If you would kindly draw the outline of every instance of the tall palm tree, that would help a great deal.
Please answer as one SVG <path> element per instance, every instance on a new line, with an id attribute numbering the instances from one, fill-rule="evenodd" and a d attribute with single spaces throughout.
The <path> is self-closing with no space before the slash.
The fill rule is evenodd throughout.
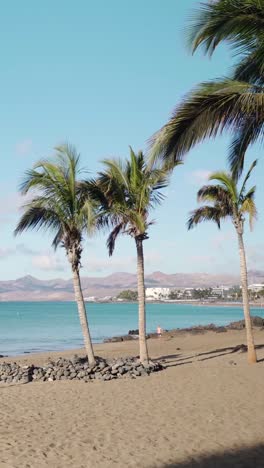
<path id="1" fill-rule="evenodd" d="M 192 228 L 199 223 L 205 221 L 214 221 L 220 229 L 222 219 L 231 218 L 237 234 L 240 259 L 240 268 L 242 292 L 245 323 L 247 335 L 248 359 L 248 363 L 255 363 L 257 359 L 254 344 L 250 314 L 246 258 L 243 237 L 244 229 L 245 215 L 248 214 L 251 228 L 256 217 L 257 213 L 254 197 L 256 188 L 255 186 L 246 192 L 246 185 L 252 171 L 256 164 L 256 160 L 249 170 L 242 184 L 241 189 L 238 188 L 236 181 L 231 174 L 224 172 L 216 172 L 211 174 L 208 180 L 218 182 L 214 185 L 204 185 L 198 192 L 198 202 L 208 202 L 211 204 L 202 206 L 192 212 L 188 222 L 188 229 Z"/>
<path id="2" fill-rule="evenodd" d="M 152 139 L 151 160 L 162 158 L 173 167 L 175 161 L 181 160 L 188 151 L 199 142 L 208 137 L 214 137 L 226 129 L 231 131 L 233 139 L 231 144 L 229 157 L 233 174 L 238 177 L 243 169 L 245 153 L 249 145 L 258 140 L 262 140 L 264 133 L 264 20 L 264 0 L 217 0 L 201 4 L 199 10 L 194 13 L 190 24 L 189 33 L 190 45 L 193 52 L 199 47 L 203 47 L 205 53 L 211 55 L 219 44 L 223 41 L 227 41 L 239 55 L 239 61 L 235 66 L 230 77 L 200 84 L 186 96 L 182 103 L 177 106 L 170 120 Z"/>
<path id="3" fill-rule="evenodd" d="M 79 165 L 80 157 L 74 147 L 70 145 L 64 145 L 56 148 L 56 153 L 54 161 L 40 161 L 31 169 L 26 172 L 25 177 L 21 185 L 21 192 L 24 196 L 32 191 L 33 197 L 23 208 L 23 213 L 15 231 L 15 235 L 21 234 L 24 230 L 33 229 L 37 230 L 41 229 L 50 231 L 55 234 L 52 245 L 56 250 L 59 245 L 64 248 L 72 270 L 74 291 L 88 360 L 90 365 L 96 364 L 89 329 L 79 273 L 81 264 L 82 242 L 84 233 L 94 225 L 95 215 L 92 204 L 87 199 L 87 195 L 83 193 L 81 181 L 76 178 L 81 172 Z"/>
<path id="4" fill-rule="evenodd" d="M 107 241 L 107 245 L 110 257 L 113 254 L 117 237 L 121 234 L 125 234 L 131 236 L 135 242 L 137 254 L 138 305 L 139 307 L 139 339 L 140 361 L 146 364 L 149 360 L 146 338 L 145 288 L 144 271 L 144 260 L 143 243 L 148 237 L 148 230 L 153 221 L 149 219 L 149 212 L 158 204 L 160 204 L 164 197 L 160 190 L 167 186 L 167 177 L 166 172 L 159 169 L 148 168 L 142 151 L 137 154 L 130 147 L 130 158 L 124 161 L 120 160 L 103 160 L 105 170 L 99 173 L 96 180 L 88 182 L 90 195 L 99 204 L 101 208 L 99 212 L 104 224 L 108 225 L 112 229 Z"/>

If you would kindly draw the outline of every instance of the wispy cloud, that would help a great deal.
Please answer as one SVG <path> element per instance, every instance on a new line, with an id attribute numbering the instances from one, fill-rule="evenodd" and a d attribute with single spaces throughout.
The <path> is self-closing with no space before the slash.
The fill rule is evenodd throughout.
<path id="1" fill-rule="evenodd" d="M 228 243 L 229 244 L 231 243 L 229 242 L 234 242 L 236 241 L 234 232 L 230 231 L 226 232 L 220 232 L 214 236 L 213 237 L 211 240 L 211 243 L 214 249 L 221 250 L 225 249 Z"/>
<path id="2" fill-rule="evenodd" d="M 15 249 L 9 248 L 0 248 L 0 260 L 1 260 L 5 259 L 9 257 L 15 253 Z"/>
<path id="3" fill-rule="evenodd" d="M 16 252 L 22 254 L 22 255 L 31 256 L 37 255 L 39 253 L 31 248 L 22 243 L 16 245 Z"/>
<path id="4" fill-rule="evenodd" d="M 200 185 L 204 184 L 208 182 L 208 178 L 211 173 L 210 171 L 201 169 L 200 170 L 196 170 L 187 174 L 187 177 L 190 183 L 191 183 L 194 185 Z"/>
<path id="5" fill-rule="evenodd" d="M 247 251 L 248 265 L 250 269 L 254 269 L 259 268 L 264 269 L 264 244 L 259 243 L 253 246 L 248 246 Z"/>
<path id="6" fill-rule="evenodd" d="M 0 226 L 11 222 L 14 223 L 14 217 L 18 215 L 20 212 L 21 207 L 29 201 L 32 195 L 29 195 L 22 197 L 20 193 L 17 192 L 9 193 L 4 188 L 2 192 L 4 194 L 0 194 Z M 14 226 L 11 228 L 14 229 Z"/>
<path id="7" fill-rule="evenodd" d="M 126 256 L 122 257 L 112 257 L 108 258 L 88 257 L 87 263 L 81 262 L 86 270 L 97 273 L 102 272 L 117 272 L 124 271 L 128 272 L 136 270 L 136 256 Z M 146 268 L 153 267 L 161 267 L 162 257 L 159 253 L 150 251 L 145 256 L 145 264 Z"/>
<path id="8" fill-rule="evenodd" d="M 215 256 L 211 255 L 204 254 L 196 254 L 198 255 L 194 255 L 190 256 L 188 260 L 189 260 L 190 264 L 194 263 L 195 264 L 201 264 L 201 267 L 203 267 L 206 265 L 211 265 L 215 263 L 216 263 L 217 260 Z"/>
<path id="9" fill-rule="evenodd" d="M 32 266 L 41 270 L 48 271 L 61 271 L 65 270 L 65 262 L 64 262 L 59 258 L 54 255 L 50 254 L 46 253 L 48 254 L 43 254 L 37 255 L 32 257 Z"/>
<path id="10" fill-rule="evenodd" d="M 120 271 L 126 270 L 124 271 L 130 270 L 131 264 L 135 269 L 136 258 L 131 256 L 128 257 L 116 258 L 113 257 L 104 259 L 96 257 L 90 257 L 86 263 L 82 262 L 83 266 L 90 271 L 100 273 L 98 272 L 108 271 L 115 272 Z"/>
<path id="11" fill-rule="evenodd" d="M 33 249 L 29 247 L 22 243 L 20 243 L 11 248 L 6 247 L 0 248 L 0 261 L 5 260 L 11 257 L 21 255 L 29 258 L 32 266 L 34 268 L 45 271 L 65 271 L 66 261 L 54 253 L 49 250 L 42 250 Z"/>
<path id="12" fill-rule="evenodd" d="M 4 195 L 0 195 L 0 217 L 8 215 L 12 215 L 18 212 L 19 205 L 21 202 L 21 196 L 19 193 L 15 192 L 13 193 L 5 193 Z"/>
<path id="13" fill-rule="evenodd" d="M 25 244 L 21 243 L 20 243 L 11 248 L 7 247 L 0 248 L 0 259 L 4 259 L 9 257 L 15 255 L 19 254 L 27 256 L 33 256 L 38 254 L 38 252 L 37 251 L 27 247 Z"/>
<path id="14" fill-rule="evenodd" d="M 163 259 L 164 257 L 159 253 L 155 251 L 150 251 L 145 254 L 145 264 L 147 267 L 151 267 L 155 266 L 158 268 L 160 268 L 162 263 L 163 263 Z"/>
<path id="15" fill-rule="evenodd" d="M 17 154 L 22 156 L 27 155 L 31 152 L 33 144 L 33 143 L 31 139 L 26 139 L 16 144 L 15 149 Z"/>

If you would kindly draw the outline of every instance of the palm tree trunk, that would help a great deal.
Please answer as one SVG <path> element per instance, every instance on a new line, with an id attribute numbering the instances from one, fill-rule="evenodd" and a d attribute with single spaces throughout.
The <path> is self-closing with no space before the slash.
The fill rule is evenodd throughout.
<path id="1" fill-rule="evenodd" d="M 250 364 L 258 362 L 257 361 L 256 353 L 254 343 L 253 333 L 250 314 L 248 291 L 247 267 L 246 262 L 245 247 L 244 249 L 243 234 L 237 230 L 238 238 L 239 249 L 240 261 L 240 269 L 242 292 L 243 304 L 245 323 L 247 337 L 248 357 L 248 361 Z"/>
<path id="2" fill-rule="evenodd" d="M 143 245 L 143 241 L 141 237 L 138 237 L 134 240 L 136 241 L 137 255 L 137 271 L 138 293 L 138 310 L 139 314 L 138 318 L 139 322 L 139 339 L 140 363 L 148 363 L 149 359 L 147 346 L 146 335 L 146 322 L 145 299 L 145 294 L 144 271 L 144 262 Z"/>
<path id="3" fill-rule="evenodd" d="M 88 324 L 85 305 L 83 297 L 79 273 L 78 269 L 73 268 L 73 283 L 76 303 L 77 303 L 78 310 L 80 322 L 84 340 L 85 349 L 87 354 L 89 365 L 92 366 L 96 363 L 92 345 Z"/>

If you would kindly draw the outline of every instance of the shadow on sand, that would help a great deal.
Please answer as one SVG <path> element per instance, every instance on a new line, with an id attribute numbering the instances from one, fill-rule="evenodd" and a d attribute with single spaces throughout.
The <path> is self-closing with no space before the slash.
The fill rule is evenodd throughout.
<path id="1" fill-rule="evenodd" d="M 192 459 L 188 461 L 176 463 L 168 463 L 170 464 L 159 465 L 159 468 L 264 468 L 264 444 L 263 444 L 252 447 L 223 452 Z"/>
<path id="2" fill-rule="evenodd" d="M 186 364 L 189 364 L 193 362 L 191 359 L 195 359 L 198 361 L 204 361 L 239 352 L 243 352 L 243 353 L 247 352 L 247 346 L 243 344 L 231 347 L 220 348 L 206 352 L 195 354 L 190 356 L 181 354 L 180 353 L 176 354 L 166 355 L 161 356 L 153 360 L 161 361 L 165 361 L 167 367 L 173 367 Z M 256 350 L 264 348 L 264 344 L 260 344 L 255 346 Z M 264 359 L 259 359 L 258 362 L 263 362 Z M 263 461 L 263 468 L 264 468 L 264 459 Z"/>

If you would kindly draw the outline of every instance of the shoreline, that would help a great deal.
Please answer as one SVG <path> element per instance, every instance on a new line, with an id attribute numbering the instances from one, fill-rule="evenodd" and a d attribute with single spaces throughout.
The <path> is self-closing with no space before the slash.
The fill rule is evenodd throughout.
<path id="1" fill-rule="evenodd" d="M 254 334 L 259 363 L 249 366 L 241 345 L 247 343 L 245 330 L 233 330 L 226 333 L 208 332 L 202 335 L 183 334 L 147 340 L 151 359 L 163 361 L 166 367 L 163 371 L 133 379 L 119 379 L 108 382 L 97 380 L 88 381 L 72 380 L 39 381 L 26 384 L 1 384 L 2 409 L 0 427 L 2 438 L 1 462 L 8 468 L 32 466 L 62 468 L 94 466 L 101 468 L 111 467 L 122 468 L 126 465 L 130 468 L 173 467 L 192 468 L 196 460 L 205 459 L 197 467 L 213 466 L 226 467 L 226 457 L 230 452 L 230 467 L 247 466 L 262 466 L 264 451 L 253 453 L 249 447 L 263 447 L 263 423 L 264 330 L 256 330 Z M 95 345 L 95 354 L 108 359 L 138 355 L 138 341 L 133 341 Z M 70 358 L 75 354 L 72 350 L 67 352 L 25 356 L 7 361 L 15 361 L 23 366 L 45 366 L 49 359 Z M 235 456 L 240 447 L 244 448 L 243 454 Z M 84 357 L 84 349 L 75 351 Z M 219 454 L 219 463 L 214 463 L 216 454 Z"/>
<path id="2" fill-rule="evenodd" d="M 168 300 L 160 301 L 154 300 L 156 301 L 146 301 L 146 305 L 154 304 L 152 305 L 165 304 L 202 306 L 205 307 L 238 307 L 243 308 L 243 302 L 221 301 L 216 301 L 208 302 L 210 301 L 192 300 Z M 69 300 L 54 300 L 50 299 L 46 300 L 36 300 L 0 300 L 0 303 L 37 303 L 75 303 L 75 299 Z M 85 304 L 105 304 L 138 304 L 138 301 L 102 301 L 85 301 Z M 250 302 L 249 304 L 251 308 L 264 308 L 264 299 L 263 302 Z"/>
<path id="3" fill-rule="evenodd" d="M 54 312 L 58 311 L 59 320 L 63 320 L 64 314 L 69 310 L 72 317 L 76 317 L 73 313 L 76 306 L 75 302 L 55 303 L 42 302 L 27 304 L 14 302 L 10 307 L 10 323 L 20 327 L 23 340 L 21 340 L 19 332 L 13 340 L 11 327 L 7 328 L 6 340 L 0 343 L 0 356 L 17 356 L 43 353 L 70 350 L 81 347 L 83 342 L 81 336 L 75 326 L 71 325 L 68 331 L 61 338 L 60 330 L 56 329 L 57 333 L 49 336 L 50 324 Z M 180 305 L 178 301 L 166 307 L 167 302 L 158 302 L 147 307 L 148 321 L 147 337 L 156 337 L 156 330 L 158 324 L 170 334 L 179 333 L 202 333 L 203 330 L 220 328 L 220 331 L 236 320 L 240 321 L 243 317 L 242 304 L 236 302 L 236 307 L 230 308 L 230 303 L 221 302 L 206 304 L 198 302 L 189 306 Z M 93 344 L 101 344 L 105 342 L 116 342 L 136 339 L 138 324 L 136 302 L 132 307 L 122 303 L 118 307 L 113 304 L 108 307 L 104 305 L 87 307 L 88 314 L 90 309 L 95 317 L 98 311 L 107 312 L 107 323 L 111 324 L 110 328 L 95 329 L 92 334 L 93 338 Z M 38 333 L 38 324 L 36 320 L 38 310 L 46 312 L 43 316 L 45 331 L 38 334 L 39 340 L 32 335 L 32 340 L 28 330 L 33 329 Z M 4 313 L 4 325 L 9 323 L 9 306 L 2 304 L 2 309 Z M 259 307 L 253 307 L 250 315 L 264 317 L 263 309 Z M 27 330 L 26 322 L 20 322 L 28 310 L 32 327 Z M 126 316 L 126 311 L 133 312 L 133 320 Z M 121 311 L 123 319 L 122 326 L 119 327 L 119 318 Z M 97 323 L 101 326 L 101 320 Z M 176 319 L 179 314 L 180 320 Z M 73 329 L 74 334 L 70 333 Z M 2 333 L 4 335 L 5 327 Z"/>
<path id="4" fill-rule="evenodd" d="M 161 337 L 155 332 L 151 333 L 147 333 L 148 342 L 153 340 L 158 343 L 160 339 L 167 340 L 189 336 L 193 337 L 198 336 L 205 335 L 209 333 L 213 333 L 216 335 L 225 335 L 234 332 L 245 332 L 244 320 L 231 322 L 225 325 L 216 325 L 213 323 L 206 325 L 200 325 L 184 328 L 176 328 L 163 331 Z M 38 351 L 34 352 L 26 351 L 21 354 L 4 355 L 0 354 L 0 364 L 6 360 L 7 362 L 11 362 L 17 359 L 31 359 L 35 357 L 46 355 L 48 356 L 53 355 L 57 356 L 74 354 L 79 353 L 83 354 L 84 350 L 83 348 L 78 348 L 75 347 L 71 348 L 57 349 L 46 351 Z M 138 334 L 136 334 L 134 329 L 133 332 L 125 335 L 111 336 L 113 337 L 105 338 L 102 342 L 92 343 L 95 350 L 103 348 L 107 350 L 112 345 L 120 345 L 130 343 L 138 346 Z M 264 318 L 256 316 L 251 317 L 254 332 L 258 332 L 264 330 Z"/>
<path id="5" fill-rule="evenodd" d="M 176 351 L 181 353 L 184 351 L 188 352 L 199 345 L 199 350 L 203 351 L 207 350 L 209 345 L 214 349 L 218 348 L 221 342 L 234 346 L 241 345 L 246 343 L 246 333 L 245 329 L 236 329 L 229 328 L 223 333 L 218 332 L 217 329 L 209 328 L 205 330 L 201 327 L 197 327 L 190 329 L 177 329 L 165 332 L 160 337 L 151 335 L 148 339 L 148 345 L 151 357 L 161 359 L 160 351 L 164 348 L 174 346 Z M 69 358 L 77 355 L 84 358 L 86 355 L 84 346 L 77 348 L 65 349 L 50 351 L 44 351 L 6 356 L 0 358 L 0 366 L 4 362 L 10 363 L 14 362 L 18 363 L 22 363 L 26 365 L 47 363 L 49 359 Z M 138 356 L 138 339 L 130 339 L 122 341 L 112 341 L 93 344 L 96 357 L 107 357 L 105 358 Z M 256 339 L 256 344 L 260 343 L 264 350 L 264 327 L 254 327 L 254 335 Z"/>

